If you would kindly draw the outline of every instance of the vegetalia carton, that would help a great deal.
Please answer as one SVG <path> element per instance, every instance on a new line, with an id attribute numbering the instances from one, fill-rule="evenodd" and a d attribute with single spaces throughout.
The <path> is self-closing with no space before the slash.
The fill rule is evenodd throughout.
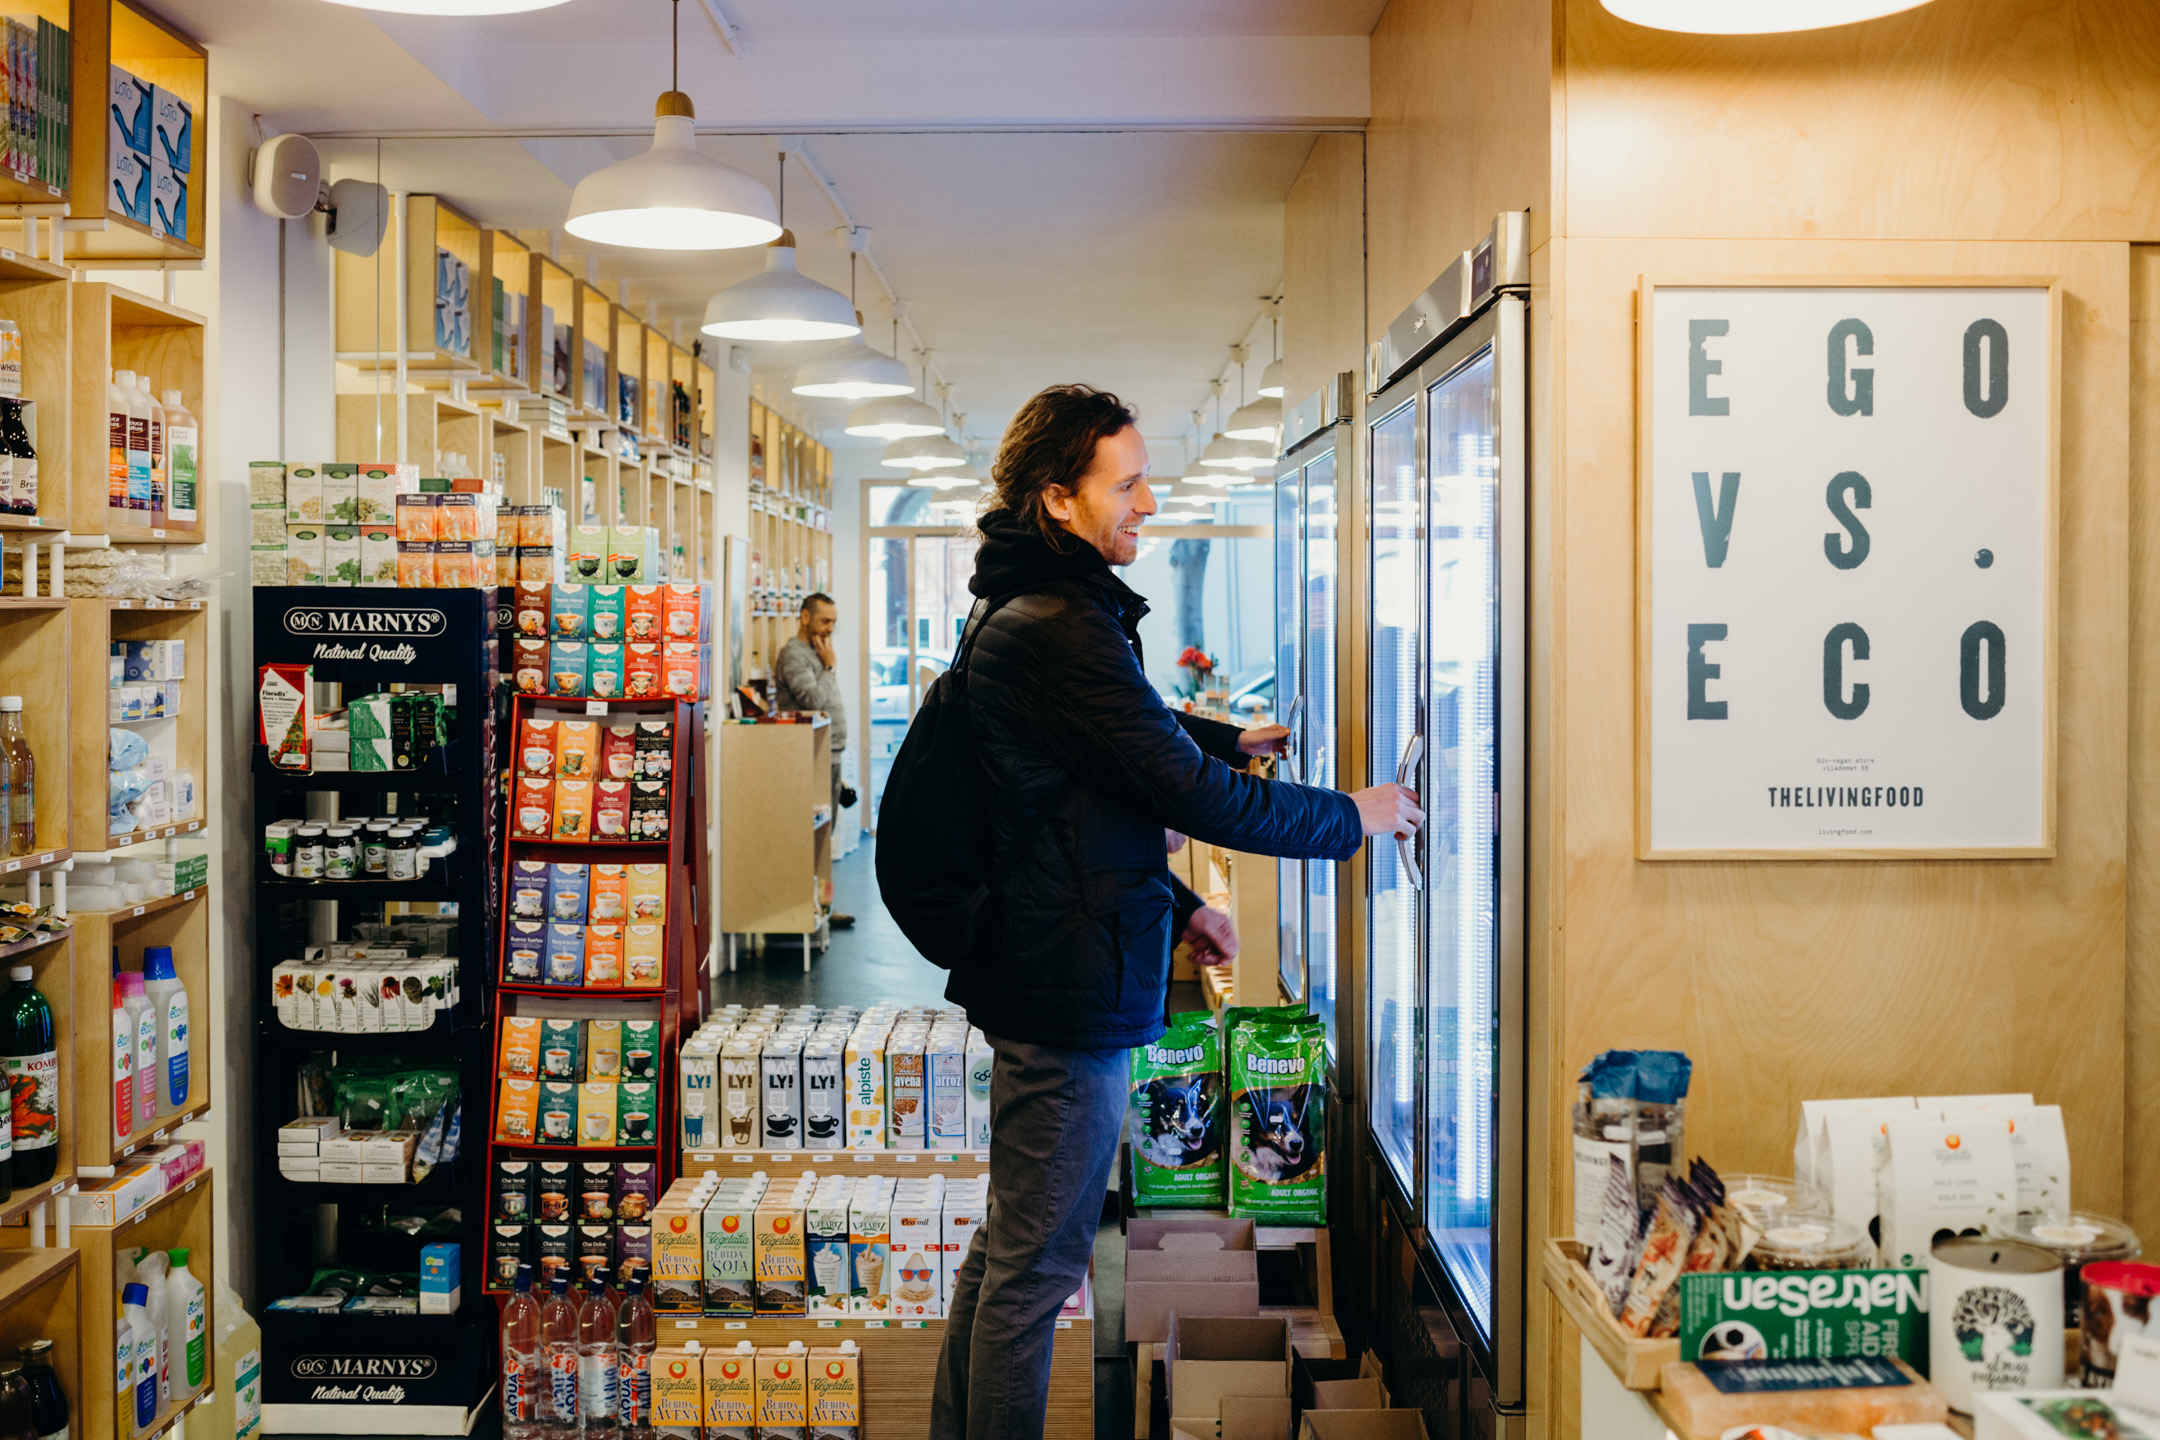
<path id="1" fill-rule="evenodd" d="M 705 1440 L 756 1440 L 755 1346 L 746 1339 L 730 1350 L 710 1350 L 703 1355 Z"/>
<path id="2" fill-rule="evenodd" d="M 807 1440 L 807 1349 L 801 1341 L 792 1341 L 785 1347 L 759 1347 L 755 1359 L 755 1380 L 758 1440 Z"/>
<path id="3" fill-rule="evenodd" d="M 681 1346 L 658 1346 L 652 1361 L 652 1421 L 659 1435 L 670 1440 L 699 1440 L 703 1424 L 704 1392 L 701 1347 L 694 1339 Z"/>
<path id="4" fill-rule="evenodd" d="M 700 1211 L 695 1205 L 690 1188 L 678 1182 L 656 1207 L 652 1215 L 653 1283 L 650 1296 L 656 1314 L 698 1314 L 702 1309 L 701 1281 L 703 1254 Z"/>
<path id="5" fill-rule="evenodd" d="M 808 1365 L 809 1440 L 857 1440 L 861 1428 L 860 1355 L 856 1342 L 846 1339 L 837 1347 L 822 1347 L 811 1350 Z"/>

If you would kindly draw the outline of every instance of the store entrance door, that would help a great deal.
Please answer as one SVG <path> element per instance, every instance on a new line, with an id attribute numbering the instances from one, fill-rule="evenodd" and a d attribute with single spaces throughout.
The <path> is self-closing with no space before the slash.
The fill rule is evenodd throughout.
<path id="1" fill-rule="evenodd" d="M 865 486 L 865 606 L 861 713 L 869 716 L 866 829 L 874 833 L 877 809 L 892 759 L 930 683 L 949 666 L 974 599 L 968 589 L 979 539 L 972 526 L 978 493 L 894 485 Z"/>

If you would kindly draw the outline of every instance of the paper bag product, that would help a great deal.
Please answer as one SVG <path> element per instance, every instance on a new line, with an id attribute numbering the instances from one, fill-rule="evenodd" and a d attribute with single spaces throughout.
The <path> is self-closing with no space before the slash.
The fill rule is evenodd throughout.
<path id="1" fill-rule="evenodd" d="M 624 923 L 628 918 L 628 900 L 626 868 L 623 864 L 596 863 L 590 869 L 590 895 L 586 919 L 591 923 Z"/>
<path id="2" fill-rule="evenodd" d="M 723 1048 L 720 1062 L 721 1118 L 720 1146 L 727 1149 L 753 1149 L 758 1147 L 758 1129 L 760 1121 L 761 1045 L 753 1041 L 737 1039 L 731 1041 Z"/>
<path id="3" fill-rule="evenodd" d="M 557 772 L 558 721 L 528 715 L 520 721 L 517 756 L 518 766 L 517 773 L 524 776 L 553 777 Z"/>
<path id="4" fill-rule="evenodd" d="M 501 1041 L 499 1053 L 499 1074 L 528 1080 L 540 1078 L 539 1071 L 541 1036 L 541 1021 L 532 1017 L 505 1015 L 501 1022 Z"/>
<path id="5" fill-rule="evenodd" d="M 626 868 L 626 891 L 628 898 L 628 920 L 659 923 L 665 920 L 666 868 L 663 864 L 633 863 Z"/>
<path id="6" fill-rule="evenodd" d="M 548 917 L 548 884 L 549 868 L 546 861 L 514 859 L 511 866 L 509 913 L 512 919 L 545 921 Z"/>
<path id="7" fill-rule="evenodd" d="M 755 1369 L 755 1346 L 748 1340 L 739 1342 L 733 1351 L 713 1350 L 703 1356 L 705 1395 L 704 1440 L 756 1440 Z"/>
<path id="8" fill-rule="evenodd" d="M 848 1310 L 850 1314 L 878 1317 L 891 1314 L 890 1218 L 892 1183 L 888 1177 L 864 1176 L 856 1185 L 849 1201 L 850 1262 L 853 1284 Z"/>
<path id="9" fill-rule="evenodd" d="M 622 927 L 622 964 L 624 989 L 660 989 L 663 980 L 664 931 L 659 924 L 633 924 Z"/>
<path id="10" fill-rule="evenodd" d="M 628 780 L 633 778 L 635 767 L 635 744 L 636 728 L 634 722 L 608 724 L 601 727 L 599 734 L 599 779 Z"/>
<path id="11" fill-rule="evenodd" d="M 927 1037 L 918 1033 L 905 1035 L 896 1030 L 887 1043 L 888 1148 L 918 1150 L 924 1149 L 926 1084 L 925 1065 Z"/>
<path id="12" fill-rule="evenodd" d="M 846 1146 L 850 1149 L 876 1150 L 885 1148 L 887 1130 L 885 1076 L 885 1032 L 858 1025 L 848 1040 L 843 1059 L 847 1109 Z"/>
<path id="13" fill-rule="evenodd" d="M 1886 1150 L 1878 1176 L 1879 1241 L 1884 1263 L 1897 1268 L 1925 1266 L 1939 1233 L 1982 1235 L 1989 1227 L 2007 1228 L 2015 1213 L 2017 1175 L 2008 1119 L 1985 1119 L 1978 1111 L 1953 1120 L 1929 1119 L 1895 1120 L 1882 1127 Z"/>
<path id="14" fill-rule="evenodd" d="M 589 912 L 590 868 L 582 862 L 556 862 L 549 866 L 548 920 L 559 923 L 584 923 Z"/>
<path id="15" fill-rule="evenodd" d="M 575 1083 L 543 1080 L 540 1084 L 540 1144 L 565 1147 L 573 1146 L 577 1140 L 578 1106 L 578 1087 Z"/>
<path id="16" fill-rule="evenodd" d="M 1834 1113 L 1875 1111 L 1915 1118 L 1913 1097 L 1877 1097 L 1847 1099 L 1803 1101 L 1794 1150 L 1794 1178 L 1832 1197 L 1835 1202 L 1830 1171 L 1828 1117 Z M 1868 1193 L 1872 1197 L 1872 1165 L 1868 1171 Z M 1857 1185 L 1857 1176 L 1848 1175 L 1847 1179 Z M 1864 1203 L 1872 1206 L 1871 1198 Z"/>
<path id="17" fill-rule="evenodd" d="M 594 1080 L 622 1078 L 622 1021 L 615 1019 L 593 1019 L 586 1022 L 586 1061 L 584 1078 Z"/>
<path id="18" fill-rule="evenodd" d="M 650 1146 L 656 1143 L 658 1135 L 657 1087 L 654 1082 L 624 1081 L 619 1088 L 620 1099 L 619 1120 L 615 1144 L 622 1146 Z"/>
<path id="19" fill-rule="evenodd" d="M 639 838 L 631 833 L 631 782 L 602 779 L 594 783 L 592 833 L 595 839 L 603 841 L 618 841 Z"/>
<path id="20" fill-rule="evenodd" d="M 669 1440 L 701 1440 L 703 1405 L 703 1384 L 700 1349 L 694 1340 L 682 1346 L 660 1345 L 652 1357 L 652 1419 L 656 1434 Z"/>
<path id="21" fill-rule="evenodd" d="M 504 981 L 513 984 L 535 984 L 543 982 L 547 936 L 547 922 L 513 918 L 506 923 L 504 950 Z"/>
<path id="22" fill-rule="evenodd" d="M 801 1341 L 793 1341 L 784 1349 L 776 1347 L 758 1347 L 755 1365 L 758 1440 L 807 1440 L 807 1350 Z"/>
<path id="23" fill-rule="evenodd" d="M 657 1314 L 697 1314 L 703 1309 L 699 1281 L 702 1256 L 702 1241 L 699 1212 L 692 1207 L 687 1197 L 664 1197 L 652 1213 L 653 1245 L 653 1284 L 648 1288 Z"/>
<path id="24" fill-rule="evenodd" d="M 2066 1134 L 2059 1106 L 2003 1106 L 1988 1108 L 1944 1107 L 1941 1113 L 1945 1122 L 1957 1122 L 1968 1116 L 2003 1120 L 2010 1125 L 2012 1150 L 2017 1176 L 2017 1190 L 2013 1210 L 2060 1214 L 2070 1210 L 2070 1173 Z"/>
<path id="25" fill-rule="evenodd" d="M 557 779 L 555 787 L 555 828 L 552 838 L 558 841 L 584 841 L 591 838 L 591 829 L 594 781 L 588 780 Z"/>
<path id="26" fill-rule="evenodd" d="M 577 1144 L 582 1147 L 610 1148 L 617 1144 L 619 1086 L 615 1081 L 588 1081 L 577 1085 Z"/>
<path id="27" fill-rule="evenodd" d="M 855 1341 L 845 1339 L 838 1347 L 812 1349 L 809 1364 L 809 1440 L 858 1440 L 862 1419 L 859 1365 L 861 1356 Z"/>
<path id="28" fill-rule="evenodd" d="M 546 695 L 550 683 L 551 645 L 546 639 L 518 636 L 512 642 L 512 681 L 518 693 L 530 695 Z"/>
<path id="29" fill-rule="evenodd" d="M 585 928 L 585 987 L 595 989 L 622 988 L 624 981 L 624 946 L 623 927 L 616 925 L 592 925 Z"/>
<path id="30" fill-rule="evenodd" d="M 1228 1067 L 1232 1113 L 1229 1207 L 1233 1217 L 1248 1217 L 1274 1224 L 1325 1225 L 1325 1044 L 1323 1028 L 1315 1020 L 1275 1021 L 1257 1018 L 1233 1025 L 1228 1038 Z"/>
<path id="31" fill-rule="evenodd" d="M 589 666 L 588 642 L 557 639 L 550 643 L 549 695 L 560 698 L 582 698 L 586 695 Z"/>
<path id="32" fill-rule="evenodd" d="M 1876 1234 L 1878 1173 L 1884 1158 L 1884 1126 L 1897 1120 L 1920 1118 L 1913 1109 L 1867 1106 L 1831 1109 L 1820 1116 L 1822 1148 L 1817 1157 L 1818 1188 L 1830 1194 L 1833 1216 Z"/>
<path id="33" fill-rule="evenodd" d="M 1218 1034 L 1212 1013 L 1203 1011 L 1175 1014 L 1161 1040 L 1131 1051 L 1130 1132 L 1135 1204 L 1145 1206 L 1220 1207 L 1226 1203 L 1227 1172 L 1225 1082 Z"/>
<path id="34" fill-rule="evenodd" d="M 614 584 L 596 584 L 588 587 L 588 621 L 590 638 L 597 642 L 621 643 L 625 638 L 625 594 L 622 586 Z"/>
<path id="35" fill-rule="evenodd" d="M 529 1145 L 534 1143 L 538 1132 L 538 1093 L 534 1080 L 507 1077 L 500 1080 L 496 1111 L 495 1139 L 500 1143 Z"/>

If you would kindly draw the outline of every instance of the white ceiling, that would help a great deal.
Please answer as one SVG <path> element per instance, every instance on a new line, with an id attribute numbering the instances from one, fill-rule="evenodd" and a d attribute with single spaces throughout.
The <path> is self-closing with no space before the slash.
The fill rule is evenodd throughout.
<path id="1" fill-rule="evenodd" d="M 1363 121 L 1367 38 L 1383 0 L 719 0 L 741 52 L 730 54 L 700 0 L 681 5 L 682 84 L 709 132 L 707 151 L 774 184 L 774 134 L 805 134 L 809 161 L 830 180 L 953 390 L 970 434 L 989 444 L 1018 403 L 1045 383 L 1083 378 L 1138 401 L 1150 437 L 1176 437 L 1281 278 L 1282 203 L 1318 129 Z M 528 231 L 558 228 L 576 178 L 645 144 L 654 94 L 667 86 L 669 6 L 658 0 L 575 0 L 557 9 L 482 21 L 378 15 L 311 0 L 154 0 L 160 10 L 210 48 L 213 89 L 261 114 L 266 128 L 324 135 L 333 175 L 379 176 L 391 189 L 442 194 L 485 225 Z M 599 259 L 602 281 L 692 335 L 707 295 L 761 265 L 761 251 L 675 256 L 610 250 Z M 787 206 L 806 272 L 845 291 L 849 271 L 837 212 L 791 161 Z M 891 346 L 883 295 L 866 270 L 858 288 L 873 344 Z M 788 347 L 756 346 L 763 388 L 783 391 Z M 584 251 L 558 233 L 559 253 L 582 268 Z M 829 404 L 804 418 L 837 421 L 845 407 Z"/>

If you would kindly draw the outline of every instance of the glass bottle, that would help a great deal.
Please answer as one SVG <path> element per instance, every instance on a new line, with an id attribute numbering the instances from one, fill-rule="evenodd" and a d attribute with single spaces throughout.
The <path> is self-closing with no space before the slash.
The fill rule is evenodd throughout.
<path id="1" fill-rule="evenodd" d="M 18 856 L 30 854 L 36 849 L 35 761 L 23 727 L 23 701 L 19 695 L 0 696 L 0 751 L 5 754 L 8 836 L 7 853 Z"/>
<path id="2" fill-rule="evenodd" d="M 35 1440 L 31 1393 L 21 1362 L 14 1360 L 0 1361 L 0 1440 Z"/>
<path id="3" fill-rule="evenodd" d="M 55 1024 L 49 1003 L 33 982 L 33 967 L 20 963 L 10 968 L 11 988 L 0 996 L 0 1066 L 4 1066 L 11 1091 L 11 1120 L 13 1143 L 10 1180 L 16 1188 L 29 1188 L 49 1182 L 55 1172 L 58 1153 L 57 1119 L 59 1070 Z"/>
<path id="4" fill-rule="evenodd" d="M 32 1425 L 39 1440 L 67 1440 L 70 1416 L 67 1401 L 51 1363 L 55 1346 L 51 1339 L 37 1338 L 20 1347 L 25 1378 L 30 1390 Z"/>

